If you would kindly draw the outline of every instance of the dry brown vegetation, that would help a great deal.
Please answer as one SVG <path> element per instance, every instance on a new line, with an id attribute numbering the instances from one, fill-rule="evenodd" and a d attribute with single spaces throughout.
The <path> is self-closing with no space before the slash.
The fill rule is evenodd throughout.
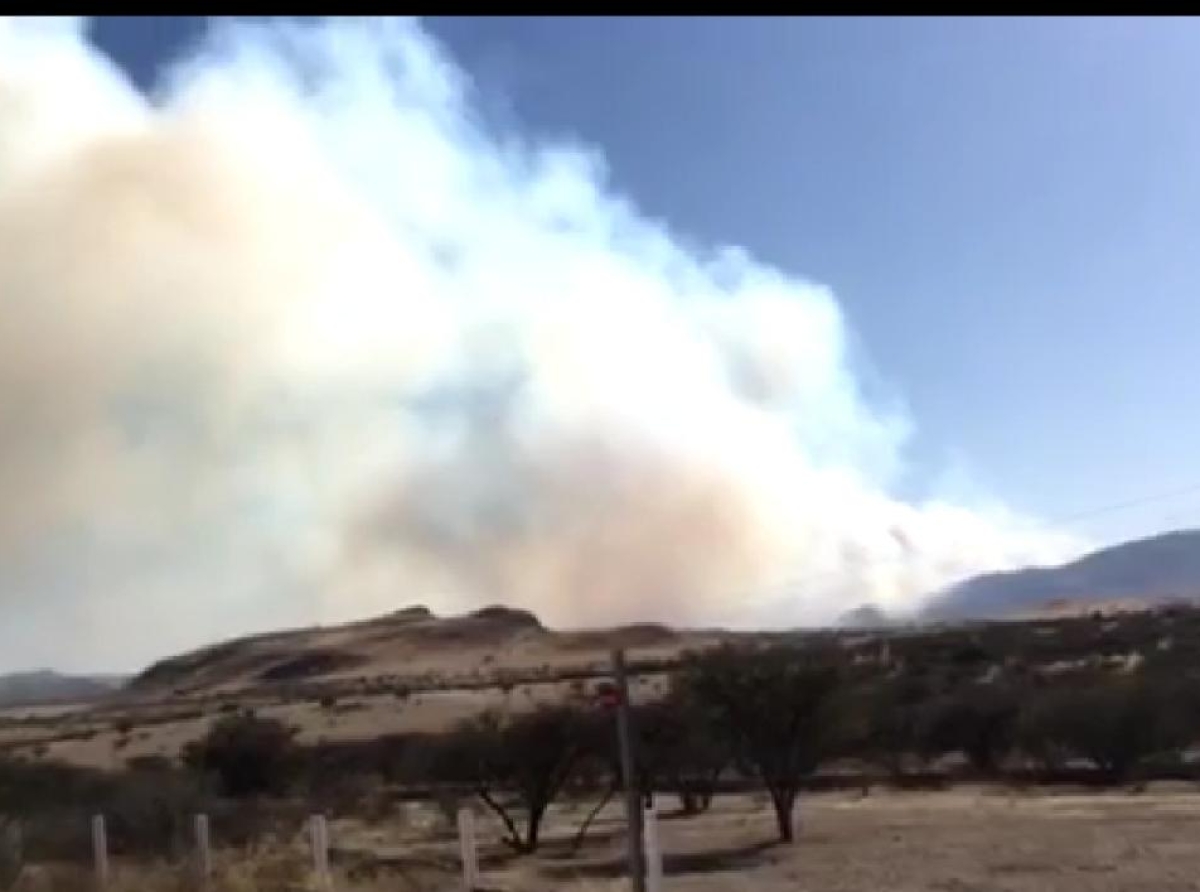
<path id="1" fill-rule="evenodd" d="M 1182 842 L 1194 835 L 1200 810 L 1191 751 L 1200 727 L 1200 610 L 1175 609 L 947 628 L 749 636 L 683 634 L 647 625 L 606 632 L 554 633 L 526 614 L 500 610 L 440 621 L 418 610 L 340 628 L 258 636 L 164 662 L 121 697 L 75 710 L 8 710 L 0 718 L 0 813 L 29 819 L 21 889 L 85 889 L 88 845 L 85 819 L 94 810 L 113 815 L 114 890 L 189 889 L 187 817 L 200 809 L 213 815 L 219 867 L 213 890 L 301 890 L 309 880 L 303 817 L 316 809 L 332 815 L 339 890 L 455 889 L 457 871 L 452 816 L 456 804 L 474 801 L 481 819 L 488 887 L 513 891 L 622 889 L 621 811 L 610 802 L 577 849 L 576 832 L 612 781 L 611 722 L 594 708 L 609 646 L 631 646 L 634 697 L 646 734 L 638 784 L 657 791 L 668 814 L 662 824 L 670 889 L 706 892 L 752 881 L 755 889 L 1103 890 L 1184 889 L 1200 862 Z M 296 760 L 260 805 L 215 786 L 203 759 L 183 769 L 176 758 L 217 724 L 248 712 L 295 729 Z M 563 703 L 588 718 L 565 742 L 564 761 L 536 851 L 522 851 L 531 784 L 520 755 L 544 750 L 548 737 L 496 736 L 513 722 Z M 756 665 L 737 649 L 707 663 L 726 672 L 701 684 L 693 651 L 726 640 L 787 645 Z M 784 802 L 800 790 L 797 846 L 772 842 L 783 829 L 761 789 L 765 783 Z M 1119 792 L 1050 794 L 1050 782 L 1085 782 Z M 796 671 L 810 656 L 835 673 L 829 686 Z M 446 761 L 458 731 L 470 731 L 470 758 Z M 519 834 L 476 796 L 483 790 L 501 799 Z M 815 698 L 789 719 L 801 693 Z M 1155 778 L 1189 779 L 1169 790 Z M 716 748 L 688 746 L 693 739 L 712 740 Z M 707 808 L 717 774 L 723 789 Z M 45 790 L 62 800 L 47 808 Z"/>
<path id="2" fill-rule="evenodd" d="M 643 669 L 634 696 L 648 700 L 665 692 L 666 676 L 686 652 L 726 641 L 756 640 L 836 641 L 851 660 L 901 665 L 954 661 L 978 676 L 1002 666 L 1007 671 L 1071 671 L 1103 660 L 1115 665 L 1146 657 L 1169 671 L 1192 665 L 1200 649 L 1200 611 L 1182 608 L 1093 617 L 1078 616 L 941 629 L 905 629 L 759 636 L 712 632 L 678 632 L 649 624 L 599 631 L 561 632 L 545 629 L 529 614 L 497 608 L 461 617 L 436 618 L 422 608 L 411 608 L 377 619 L 341 626 L 274 633 L 235 640 L 166 660 L 146 670 L 123 695 L 79 707 L 0 709 L 0 752 L 113 770 L 134 758 L 174 756 L 225 711 L 250 707 L 295 726 L 305 744 L 362 740 L 388 734 L 437 731 L 488 708 L 518 710 L 586 691 L 606 672 L 609 649 L 626 646 L 632 662 Z"/>
<path id="3" fill-rule="evenodd" d="M 1200 849 L 1192 843 L 1200 831 L 1200 795 L 1163 786 L 1132 797 L 1125 793 L 1020 793 L 966 787 L 955 791 L 875 793 L 865 799 L 847 792 L 812 795 L 806 802 L 799 846 L 773 845 L 770 808 L 752 796 L 721 797 L 712 811 L 693 820 L 668 817 L 661 822 L 668 890 L 680 892 L 819 890 L 823 892 L 1061 892 L 1181 892 L 1195 889 L 1200 870 Z M 458 888 L 453 841 L 436 812 L 421 806 L 375 826 L 345 821 L 334 826 L 336 885 L 343 892 L 449 892 Z M 619 809 L 610 807 L 600 819 L 594 839 L 577 854 L 568 854 L 564 844 L 586 804 L 555 810 L 550 826 L 552 843 L 541 856 L 515 859 L 498 843 L 499 830 L 482 813 L 486 888 L 515 892 L 624 892 Z M 214 892 L 288 892 L 314 888 L 301 840 L 220 853 Z M 186 865 L 165 864 L 116 867 L 111 892 L 181 892 L 195 888 Z M 79 867 L 31 870 L 16 889 L 69 892 L 90 888 L 90 874 Z"/>
<path id="4" fill-rule="evenodd" d="M 297 728 L 303 744 L 366 740 L 389 734 L 439 731 L 487 709 L 522 710 L 580 695 L 606 672 L 610 649 L 621 645 L 647 670 L 674 665 L 686 649 L 707 646 L 731 635 L 682 633 L 651 625 L 576 632 L 547 631 L 530 613 L 491 607 L 466 616 L 437 618 L 423 608 L 408 608 L 377 619 L 341 626 L 271 633 L 227 642 L 159 662 L 137 677 L 122 695 L 81 706 L 29 707 L 0 710 L 0 753 L 108 770 L 120 770 L 131 758 L 174 757 L 188 743 L 201 737 L 221 714 L 248 707 Z M 650 671 L 636 683 L 635 696 L 650 699 L 666 689 L 662 671 Z"/>

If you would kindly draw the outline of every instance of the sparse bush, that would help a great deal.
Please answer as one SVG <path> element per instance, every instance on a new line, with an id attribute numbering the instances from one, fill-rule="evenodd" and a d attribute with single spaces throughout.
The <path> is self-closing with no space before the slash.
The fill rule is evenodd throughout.
<path id="1" fill-rule="evenodd" d="M 151 768 L 129 772 L 115 779 L 111 792 L 99 810 L 106 814 L 110 847 L 115 855 L 124 853 L 160 856 L 166 854 L 181 854 L 187 846 L 191 814 L 209 809 L 210 798 L 203 785 L 187 773 L 169 769 Z"/>
<path id="2" fill-rule="evenodd" d="M 2 758 L 0 762 L 0 803 L 7 813 L 24 816 L 65 806 L 87 807 L 102 800 L 111 787 L 111 779 L 100 772 L 50 761 L 42 762 L 19 762 L 10 758 Z"/>
<path id="3" fill-rule="evenodd" d="M 920 717 L 918 748 L 927 757 L 959 752 L 966 756 L 977 771 L 987 775 L 994 774 L 1015 743 L 1018 715 L 1018 701 L 1014 692 L 997 684 L 970 684 L 937 698 L 925 706 Z"/>
<path id="4" fill-rule="evenodd" d="M 155 772 L 169 771 L 174 767 L 171 759 L 161 755 L 139 755 L 130 757 L 126 761 L 126 766 L 130 771 Z"/>
<path id="5" fill-rule="evenodd" d="M 585 751 L 587 736 L 581 715 L 575 710 L 560 706 L 543 706 L 531 712 L 508 718 L 491 711 L 459 724 L 443 741 L 437 755 L 435 770 L 439 779 L 466 784 L 501 820 L 507 831 L 505 842 L 518 853 L 532 853 L 538 848 L 541 823 L 547 809 L 566 784 L 572 771 Z M 524 832 L 518 825 L 514 812 L 519 809 L 525 814 Z"/>
<path id="6" fill-rule="evenodd" d="M 167 855 L 181 839 L 180 833 L 190 813 L 207 809 L 210 798 L 195 778 L 183 772 L 162 767 L 112 774 L 51 763 L 17 764 L 7 761 L 0 763 L 0 801 L 9 814 L 21 816 L 24 848 L 31 861 L 84 859 L 88 851 L 88 814 L 103 813 L 108 820 L 111 847 L 114 853 Z"/>
<path id="7" fill-rule="evenodd" d="M 296 764 L 297 750 L 294 741 L 295 731 L 277 720 L 247 714 L 225 717 L 216 722 L 203 738 L 184 748 L 184 762 L 191 767 L 216 776 L 224 793 L 234 798 L 266 793 L 280 793 L 286 789 Z"/>
<path id="8" fill-rule="evenodd" d="M 710 805 L 718 779 L 733 757 L 725 738 L 721 735 L 710 712 L 681 692 L 677 691 L 666 700 L 637 707 L 633 711 L 633 722 L 638 738 L 637 752 L 643 790 L 661 789 L 676 795 L 685 814 L 692 815 L 705 811 Z M 610 736 L 612 728 L 605 728 Z"/>
<path id="9" fill-rule="evenodd" d="M 894 780 L 901 780 L 905 772 L 907 759 L 918 752 L 923 710 L 931 696 L 930 687 L 924 678 L 902 675 L 867 682 L 842 691 L 839 698 L 842 723 L 842 752 L 883 767 Z"/>
<path id="10" fill-rule="evenodd" d="M 1167 685 L 1155 685 L 1144 678 L 1123 676 L 1107 677 L 1100 676 L 1067 682 L 1041 692 L 1026 707 L 1019 724 L 1019 738 L 1023 750 L 1051 769 L 1060 767 L 1070 757 L 1088 759 L 1110 783 L 1125 781 L 1144 759 L 1152 755 L 1178 749 L 1187 744 L 1194 728 L 1189 715 L 1181 708 Z"/>

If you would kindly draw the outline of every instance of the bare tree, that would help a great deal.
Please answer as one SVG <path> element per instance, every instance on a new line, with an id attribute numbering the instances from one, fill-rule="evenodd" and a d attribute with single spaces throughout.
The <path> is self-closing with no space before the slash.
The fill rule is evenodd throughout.
<path id="1" fill-rule="evenodd" d="M 635 709 L 634 724 L 639 738 L 638 753 L 640 781 L 644 791 L 663 790 L 677 795 L 683 812 L 690 815 L 699 814 L 708 808 L 721 773 L 731 762 L 732 754 L 709 710 L 677 686 L 666 699 L 641 706 Z"/>
<path id="2" fill-rule="evenodd" d="M 815 770 L 824 755 L 829 735 L 830 707 L 841 676 L 831 659 L 812 651 L 786 646 L 751 648 L 725 646 L 691 656 L 680 680 L 682 689 L 713 710 L 739 757 L 761 778 L 771 798 L 781 841 L 794 841 L 794 807 L 802 782 Z"/>
<path id="3" fill-rule="evenodd" d="M 579 713 L 565 706 L 543 706 L 531 712 L 509 718 L 493 711 L 463 722 L 448 736 L 439 760 L 439 774 L 445 779 L 465 783 L 500 819 L 506 830 L 505 842 L 517 852 L 531 853 L 537 850 L 541 824 L 547 809 L 563 788 L 584 751 L 586 738 Z M 519 825 L 518 812 L 524 812 L 524 831 Z"/>

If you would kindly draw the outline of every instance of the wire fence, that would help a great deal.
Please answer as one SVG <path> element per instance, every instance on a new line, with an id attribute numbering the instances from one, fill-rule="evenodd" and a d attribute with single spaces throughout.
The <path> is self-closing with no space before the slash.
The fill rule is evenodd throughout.
<path id="1" fill-rule="evenodd" d="M 244 817 L 242 826 L 229 826 L 203 814 L 162 816 L 156 832 L 146 833 L 147 825 L 131 823 L 122 815 L 41 815 L 21 818 L 0 816 L 0 890 L 100 890 L 106 892 L 177 890 L 280 892 L 303 889 L 326 891 L 337 889 L 374 889 L 362 883 L 364 858 L 350 848 L 334 859 L 335 844 L 326 815 L 313 814 L 298 823 L 276 813 L 268 830 L 262 813 Z M 465 887 L 452 881 L 456 873 L 465 876 L 468 866 L 478 875 L 473 834 L 460 840 L 458 859 L 430 859 L 426 870 L 405 869 L 404 883 L 394 888 L 428 891 Z M 459 826 L 473 828 L 473 817 L 466 809 Z M 254 825 L 253 841 L 246 841 L 249 825 Z"/>
<path id="2" fill-rule="evenodd" d="M 462 805 L 442 825 L 443 854 L 432 857 L 429 849 L 406 860 L 391 857 L 385 870 L 367 868 L 372 859 L 337 843 L 326 815 L 310 814 L 297 823 L 272 813 L 270 833 L 265 830 L 262 812 L 243 819 L 243 826 L 224 826 L 205 813 L 163 816 L 164 831 L 146 836 L 143 826 L 134 826 L 118 815 L 60 815 L 19 818 L 0 816 L 0 889 L 15 891 L 62 892 L 87 889 L 102 892 L 352 892 L 380 892 L 384 889 L 412 892 L 444 892 L 489 889 L 480 852 L 476 812 Z M 648 892 L 660 892 L 663 883 L 656 810 L 651 803 L 642 822 Z M 256 837 L 252 844 L 243 843 L 250 823 L 255 825 Z"/>

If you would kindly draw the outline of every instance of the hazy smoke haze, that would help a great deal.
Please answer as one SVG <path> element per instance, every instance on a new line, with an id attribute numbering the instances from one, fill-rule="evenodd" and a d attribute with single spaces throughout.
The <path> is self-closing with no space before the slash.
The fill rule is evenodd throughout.
<path id="1" fill-rule="evenodd" d="M 686 623 L 778 624 L 821 619 L 866 600 L 893 610 L 966 573 L 1070 556 L 1081 544 L 994 504 L 904 503 L 890 494 L 912 424 L 901 407 L 872 405 L 861 392 L 839 307 L 829 289 L 767 267 L 736 247 L 698 251 L 612 192 L 596 149 L 490 132 L 472 111 L 472 85 L 416 22 L 346 22 L 318 26 L 222 24 L 145 99 L 88 42 L 81 23 L 0 20 L 0 594 L 6 615 L 0 643 L 13 662 L 124 667 L 166 651 L 251 628 L 347 618 L 419 601 L 447 611 L 497 601 L 529 607 L 552 625 L 650 619 Z"/>

